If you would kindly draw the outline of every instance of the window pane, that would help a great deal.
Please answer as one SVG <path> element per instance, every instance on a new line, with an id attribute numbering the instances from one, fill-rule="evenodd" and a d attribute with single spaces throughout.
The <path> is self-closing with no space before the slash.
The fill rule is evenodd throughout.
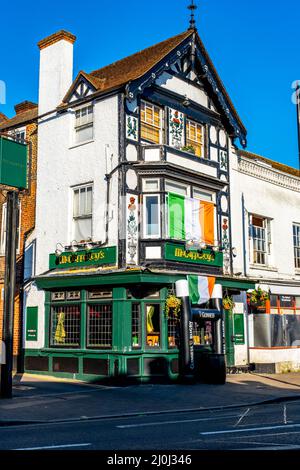
<path id="1" fill-rule="evenodd" d="M 92 212 L 92 187 L 88 187 L 86 193 L 86 214 L 91 214 Z"/>
<path id="2" fill-rule="evenodd" d="M 80 214 L 79 209 L 79 190 L 74 190 L 74 194 L 73 207 L 73 216 L 75 217 L 79 215 Z"/>
<path id="3" fill-rule="evenodd" d="M 159 213 L 158 196 L 146 196 L 145 198 L 146 222 L 146 235 L 149 236 L 158 236 L 159 234 Z"/>
<path id="4" fill-rule="evenodd" d="M 160 304 L 154 304 L 152 305 L 146 305 L 146 343 L 148 348 L 160 347 Z"/>
<path id="5" fill-rule="evenodd" d="M 149 103 L 141 102 L 141 138 L 154 143 L 159 144 L 161 140 L 161 110 L 160 108 Z"/>
<path id="6" fill-rule="evenodd" d="M 79 219 L 75 219 L 74 222 L 74 239 L 78 242 L 85 241 L 91 238 L 92 238 L 92 217 L 86 217 L 88 218 Z"/>
<path id="7" fill-rule="evenodd" d="M 51 345 L 54 346 L 64 347 L 69 346 L 80 346 L 80 322 L 81 324 L 80 307 L 77 305 L 72 306 L 56 307 L 52 308 L 51 323 Z"/>
<path id="8" fill-rule="evenodd" d="M 166 182 L 165 188 L 166 186 L 166 192 L 169 192 L 186 196 L 188 192 L 188 187 L 184 185 L 178 184 L 180 183 L 170 182 Z"/>
<path id="9" fill-rule="evenodd" d="M 140 348 L 141 346 L 141 323 L 140 308 L 140 304 L 132 304 L 132 348 Z"/>
<path id="10" fill-rule="evenodd" d="M 111 304 L 101 304 L 97 305 L 92 305 L 88 306 L 88 310 L 87 341 L 89 347 L 108 348 L 112 348 L 112 308 Z"/>
<path id="11" fill-rule="evenodd" d="M 195 151 L 195 155 L 200 156 L 198 157 L 203 157 L 203 127 L 202 125 L 190 120 L 187 120 L 186 129 L 186 144 L 187 146 L 191 146 L 193 147 Z"/>
<path id="12" fill-rule="evenodd" d="M 178 320 L 172 313 L 169 313 L 168 322 L 168 346 L 170 349 L 179 347 L 179 334 L 178 329 L 179 325 Z"/>
<path id="13" fill-rule="evenodd" d="M 159 189 L 159 181 L 154 179 L 149 179 L 151 180 L 143 180 L 143 190 L 146 192 L 154 191 L 158 191 Z"/>
<path id="14" fill-rule="evenodd" d="M 90 126 L 76 129 L 75 136 L 75 142 L 77 143 L 84 142 L 93 138 L 93 126 L 89 125 Z"/>

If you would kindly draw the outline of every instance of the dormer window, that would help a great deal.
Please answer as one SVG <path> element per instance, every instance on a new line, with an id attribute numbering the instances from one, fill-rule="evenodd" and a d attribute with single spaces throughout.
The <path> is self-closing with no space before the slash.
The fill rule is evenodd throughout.
<path id="1" fill-rule="evenodd" d="M 81 143 L 89 141 L 93 139 L 93 105 L 88 105 L 76 110 L 75 113 L 75 144 Z"/>
<path id="2" fill-rule="evenodd" d="M 141 104 L 141 139 L 151 143 L 158 144 L 162 143 L 162 109 L 148 102 L 142 101 Z"/>

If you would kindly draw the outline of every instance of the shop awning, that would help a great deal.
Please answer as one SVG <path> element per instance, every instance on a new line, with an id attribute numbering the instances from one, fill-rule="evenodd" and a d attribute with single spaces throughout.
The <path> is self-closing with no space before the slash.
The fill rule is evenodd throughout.
<path id="1" fill-rule="evenodd" d="M 255 282 L 247 279 L 241 279 L 221 278 L 217 278 L 216 282 L 217 284 L 221 284 L 223 288 L 235 289 L 244 290 L 255 289 Z"/>
<path id="2" fill-rule="evenodd" d="M 267 284 L 269 285 L 263 284 L 257 284 L 256 287 L 260 286 L 263 290 L 268 290 L 272 293 L 270 294 L 279 295 L 289 295 L 300 296 L 300 285 L 298 286 L 277 285 L 273 285 Z"/>

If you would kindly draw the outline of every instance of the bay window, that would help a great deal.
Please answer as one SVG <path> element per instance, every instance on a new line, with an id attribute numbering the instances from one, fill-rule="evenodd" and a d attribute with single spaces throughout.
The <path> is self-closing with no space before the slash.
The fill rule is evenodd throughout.
<path id="1" fill-rule="evenodd" d="M 158 144 L 162 143 L 162 109 L 148 102 L 142 101 L 141 104 L 141 139 L 151 143 Z"/>

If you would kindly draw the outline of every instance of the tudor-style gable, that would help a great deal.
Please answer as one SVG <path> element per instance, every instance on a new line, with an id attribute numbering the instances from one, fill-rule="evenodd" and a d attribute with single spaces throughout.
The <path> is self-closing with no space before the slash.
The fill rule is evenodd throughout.
<path id="1" fill-rule="evenodd" d="M 63 102 L 66 103 L 72 103 L 79 100 L 82 100 L 96 92 L 96 88 L 87 77 L 85 73 L 81 71 L 77 76 L 69 90 L 65 96 Z"/>

